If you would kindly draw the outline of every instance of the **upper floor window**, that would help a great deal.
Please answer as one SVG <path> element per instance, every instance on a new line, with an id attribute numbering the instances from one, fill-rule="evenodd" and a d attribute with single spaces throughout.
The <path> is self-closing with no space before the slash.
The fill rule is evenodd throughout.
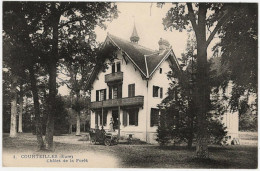
<path id="1" fill-rule="evenodd" d="M 129 84 L 128 87 L 128 97 L 134 97 L 135 95 L 135 84 Z"/>
<path id="2" fill-rule="evenodd" d="M 161 75 L 162 73 L 162 69 L 161 67 L 159 72 L 160 72 Z"/>
<path id="3" fill-rule="evenodd" d="M 122 98 L 122 84 L 116 84 L 109 86 L 109 99 L 113 99 Z"/>
<path id="4" fill-rule="evenodd" d="M 117 62 L 117 72 L 121 72 L 121 63 L 119 62 Z"/>
<path id="5" fill-rule="evenodd" d="M 120 61 L 117 62 L 112 64 L 112 73 L 119 72 L 121 72 L 121 65 Z"/>
<path id="6" fill-rule="evenodd" d="M 102 89 L 100 90 L 96 90 L 96 101 L 101 101 L 106 100 L 106 89 Z"/>
<path id="7" fill-rule="evenodd" d="M 158 86 L 153 86 L 153 97 L 158 97 L 163 98 L 163 88 Z"/>
<path id="8" fill-rule="evenodd" d="M 112 73 L 115 73 L 115 63 L 113 63 L 112 66 Z"/>
<path id="9" fill-rule="evenodd" d="M 151 108 L 151 124 L 150 122 L 151 127 L 156 126 L 158 126 L 159 120 L 159 109 L 153 108 Z"/>

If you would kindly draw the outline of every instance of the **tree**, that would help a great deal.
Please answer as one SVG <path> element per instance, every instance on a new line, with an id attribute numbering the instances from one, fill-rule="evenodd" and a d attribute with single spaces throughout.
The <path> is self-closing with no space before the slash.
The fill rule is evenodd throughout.
<path id="1" fill-rule="evenodd" d="M 168 78 L 173 81 L 172 82 L 169 89 L 168 88 L 167 96 L 158 107 L 161 109 L 160 122 L 158 129 L 158 137 L 157 141 L 161 144 L 166 144 L 172 140 L 176 143 L 186 142 L 189 149 L 192 147 L 193 140 L 197 135 L 197 123 L 195 114 L 197 109 L 194 103 L 194 92 L 193 88 L 196 83 L 194 79 L 194 76 L 197 71 L 196 67 L 196 63 L 197 56 L 195 51 L 196 47 L 196 41 L 190 33 L 189 35 L 186 51 L 179 60 L 181 63 L 180 65 L 182 70 L 181 75 L 177 75 L 174 73 L 168 74 Z M 220 143 L 223 138 L 226 134 L 223 124 L 221 121 L 221 117 L 224 113 L 223 106 L 218 100 L 211 98 L 209 111 L 211 111 L 206 114 L 208 115 L 207 122 L 209 126 L 208 129 L 208 134 L 213 143 Z"/>
<path id="2" fill-rule="evenodd" d="M 213 48 L 215 55 L 220 57 L 220 65 L 221 69 L 225 71 L 219 74 L 219 78 L 220 82 L 218 86 L 222 88 L 227 86 L 228 82 L 232 81 L 233 86 L 232 89 L 232 95 L 230 101 L 230 103 L 232 110 L 239 110 L 241 103 L 241 97 L 245 96 L 249 97 L 257 93 L 257 76 L 258 42 L 258 22 L 257 18 L 258 12 L 257 4 L 251 3 L 243 4 L 230 20 L 219 30 L 220 40 Z"/>
<path id="3" fill-rule="evenodd" d="M 240 5 L 239 4 L 203 3 L 173 3 L 173 7 L 169 10 L 165 18 L 163 19 L 163 23 L 166 29 L 173 28 L 181 31 L 184 29 L 190 24 L 195 34 L 197 45 L 197 70 L 196 79 L 197 85 L 195 90 L 197 95 L 195 100 L 197 108 L 197 116 L 198 132 L 197 137 L 196 156 L 199 158 L 209 158 L 208 149 L 208 142 L 209 136 L 207 132 L 208 127 L 207 122 L 207 115 L 209 108 L 210 97 L 209 76 L 209 70 L 207 60 L 207 49 L 215 35 L 218 31 L 234 14 L 237 9 Z M 207 38 L 207 28 L 209 31 L 209 35 Z"/>
<path id="4" fill-rule="evenodd" d="M 90 48 L 88 49 L 90 57 L 80 56 L 79 55 L 75 56 L 70 60 L 64 61 L 61 65 L 60 69 L 60 73 L 64 75 L 70 79 L 68 80 L 61 80 L 63 84 L 66 84 L 67 86 L 71 91 L 70 95 L 72 96 L 71 99 L 73 99 L 73 95 L 77 96 L 76 97 L 76 101 L 72 102 L 72 109 L 76 111 L 77 113 L 77 125 L 76 136 L 80 135 L 80 128 L 81 124 L 80 119 L 80 115 L 81 111 L 85 108 L 84 101 L 81 100 L 82 94 L 82 93 L 86 88 L 86 82 L 93 68 L 93 64 L 91 62 L 91 58 L 94 57 L 93 52 L 94 51 Z"/>
<path id="5" fill-rule="evenodd" d="M 83 39 L 79 39 L 84 37 L 85 33 L 93 32 L 95 26 L 99 26 L 105 28 L 104 22 L 117 16 L 116 4 L 112 3 L 103 3 L 63 2 L 4 2 L 6 16 L 12 16 L 8 19 L 8 17 L 4 18 L 6 22 L 4 22 L 8 27 L 4 30 L 9 31 L 18 28 L 22 30 L 22 40 L 26 40 L 25 42 L 19 41 L 16 38 L 17 45 L 22 46 L 23 54 L 24 57 L 31 58 L 36 57 L 40 62 L 46 66 L 49 77 L 49 100 L 46 133 L 45 140 L 46 138 L 46 149 L 53 150 L 54 117 L 55 113 L 55 98 L 57 93 L 56 84 L 57 65 L 59 60 L 62 58 L 68 59 L 75 54 L 80 53 L 84 53 L 84 46 L 77 46 L 80 44 L 88 44 Z M 64 46 L 64 42 L 69 42 L 71 48 L 69 49 Z M 7 21 L 17 21 L 20 25 L 11 25 L 8 23 L 15 23 Z M 13 36 L 18 35 L 21 32 L 12 32 L 9 34 Z M 33 71 L 35 66 L 30 66 L 28 71 Z M 16 60 L 17 60 L 20 54 L 15 56 Z M 27 49 L 32 46 L 32 50 Z M 30 76 L 34 76 L 33 72 Z M 35 88 L 33 92 L 36 93 Z M 74 48 L 75 46 L 80 48 Z M 18 17 L 15 15 L 19 14 Z"/>

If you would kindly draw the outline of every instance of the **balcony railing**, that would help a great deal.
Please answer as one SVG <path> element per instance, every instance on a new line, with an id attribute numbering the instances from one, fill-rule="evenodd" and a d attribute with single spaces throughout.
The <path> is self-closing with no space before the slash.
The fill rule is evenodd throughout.
<path id="1" fill-rule="evenodd" d="M 123 81 L 123 72 L 115 72 L 117 73 L 113 73 L 105 75 L 105 83 L 119 81 Z"/>
<path id="2" fill-rule="evenodd" d="M 91 109 L 98 109 L 103 107 L 104 108 L 110 108 L 119 106 L 123 107 L 132 106 L 143 106 L 144 102 L 144 97 L 142 96 L 134 96 L 136 97 L 131 97 L 116 99 L 109 99 L 102 102 L 103 101 L 95 102 L 91 102 Z"/>

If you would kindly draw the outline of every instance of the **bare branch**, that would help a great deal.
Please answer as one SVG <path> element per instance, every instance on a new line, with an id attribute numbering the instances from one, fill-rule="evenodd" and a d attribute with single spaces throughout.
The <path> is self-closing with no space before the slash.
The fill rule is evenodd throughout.
<path id="1" fill-rule="evenodd" d="M 66 84 L 67 87 L 71 90 L 72 90 L 72 87 L 67 83 L 68 82 L 64 80 L 58 77 L 57 77 L 62 83 Z"/>
<path id="2" fill-rule="evenodd" d="M 84 17 L 79 17 L 81 18 L 77 18 L 73 20 L 71 20 L 65 23 L 59 25 L 58 28 L 59 29 L 70 24 L 71 23 L 72 23 L 83 20 L 84 19 L 86 18 Z"/>
<path id="3" fill-rule="evenodd" d="M 234 12 L 231 12 L 229 9 L 228 11 L 226 10 L 223 15 L 219 20 L 217 24 L 212 32 L 208 38 L 206 42 L 206 47 L 208 47 L 208 46 L 212 40 L 219 29 L 219 28 L 225 24 L 232 15 Z"/>
<path id="4" fill-rule="evenodd" d="M 188 10 L 188 14 L 193 27 L 196 32 L 197 30 L 196 17 L 195 16 L 193 8 L 191 3 L 187 3 Z"/>

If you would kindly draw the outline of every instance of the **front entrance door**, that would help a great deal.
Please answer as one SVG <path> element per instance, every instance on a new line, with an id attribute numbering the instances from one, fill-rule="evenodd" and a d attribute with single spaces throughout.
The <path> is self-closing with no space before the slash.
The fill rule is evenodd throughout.
<path id="1" fill-rule="evenodd" d="M 112 110 L 112 116 L 114 124 L 113 122 L 113 127 L 114 131 L 116 129 L 118 129 L 118 110 Z"/>

